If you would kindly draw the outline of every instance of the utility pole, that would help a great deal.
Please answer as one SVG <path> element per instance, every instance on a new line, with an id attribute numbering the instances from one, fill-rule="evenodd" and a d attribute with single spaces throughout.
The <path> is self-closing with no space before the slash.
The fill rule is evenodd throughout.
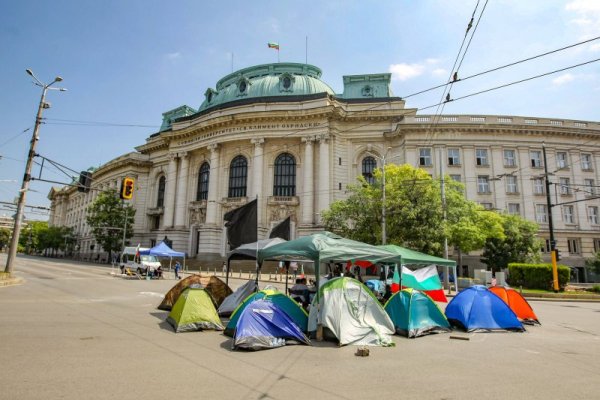
<path id="1" fill-rule="evenodd" d="M 442 149 L 440 146 L 439 151 L 439 162 L 440 184 L 441 197 L 443 216 L 443 220 L 446 224 L 447 216 L 446 204 L 445 185 L 443 165 L 444 166 Z M 444 282 L 444 286 L 450 293 L 449 267 L 445 267 Z M 448 259 L 448 240 L 446 235 L 444 233 L 444 247 L 443 258 Z"/>
<path id="2" fill-rule="evenodd" d="M 551 256 L 552 269 L 553 279 L 553 288 L 554 292 L 559 292 L 559 286 L 557 264 L 557 257 L 556 242 L 554 236 L 553 222 L 552 211 L 553 204 L 551 203 L 550 188 L 550 183 L 548 175 L 547 159 L 546 154 L 546 147 L 544 142 L 543 145 L 543 155 L 544 167 L 545 183 L 547 204 L 548 214 L 548 222 L 550 238 Z"/>
<path id="3" fill-rule="evenodd" d="M 26 196 L 31 178 L 31 174 L 36 145 L 39 139 L 39 130 L 42 119 L 42 115 L 43 109 L 50 108 L 50 104 L 45 102 L 46 93 L 48 89 L 53 89 L 63 91 L 67 89 L 61 88 L 50 88 L 50 86 L 57 82 L 61 82 L 62 78 L 58 76 L 49 84 L 45 84 L 38 80 L 30 69 L 25 70 L 35 81 L 35 84 L 43 88 L 36 117 L 35 125 L 31 141 L 21 188 L 19 194 L 12 237 L 6 263 L 5 272 L 11 275 L 14 259 L 16 258 L 17 250 L 24 211 Z"/>

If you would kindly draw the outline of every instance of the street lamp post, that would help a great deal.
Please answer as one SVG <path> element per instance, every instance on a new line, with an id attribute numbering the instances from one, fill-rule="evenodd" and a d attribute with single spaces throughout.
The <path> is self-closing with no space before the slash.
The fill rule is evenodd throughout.
<path id="1" fill-rule="evenodd" d="M 15 217 L 14 227 L 5 269 L 6 273 L 11 274 L 13 261 L 16 257 L 17 250 L 20 233 L 24 211 L 26 195 L 29 188 L 29 182 L 31 178 L 31 173 L 36 144 L 39 139 L 39 129 L 41 122 L 43 109 L 50 108 L 49 104 L 45 102 L 46 93 L 48 89 L 64 91 L 67 89 L 61 88 L 51 88 L 50 86 L 57 82 L 61 82 L 62 78 L 58 76 L 49 84 L 42 83 L 33 73 L 29 68 L 25 71 L 35 80 L 34 84 L 43 88 L 42 93 L 36 117 L 35 125 L 31 141 L 21 188 L 19 192 L 19 197 L 17 205 L 17 211 Z"/>
<path id="2" fill-rule="evenodd" d="M 382 209 L 381 213 L 382 217 L 382 244 L 385 245 L 387 244 L 386 214 L 386 179 L 385 175 L 386 171 L 386 165 L 388 158 L 388 154 L 392 147 L 388 147 L 384 155 L 381 157 L 371 153 L 368 153 L 372 156 L 382 161 Z M 391 158 L 398 157 L 395 156 Z"/>

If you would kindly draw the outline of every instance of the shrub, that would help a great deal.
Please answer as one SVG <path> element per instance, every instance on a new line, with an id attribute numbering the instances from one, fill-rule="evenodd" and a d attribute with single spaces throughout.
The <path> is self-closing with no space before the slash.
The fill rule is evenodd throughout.
<path id="1" fill-rule="evenodd" d="M 596 293 L 600 293 L 600 285 L 594 285 L 591 290 Z"/>
<path id="2" fill-rule="evenodd" d="M 513 286 L 517 285 L 521 285 L 526 288 L 533 289 L 552 290 L 553 288 L 552 264 L 546 264 L 509 263 L 509 281 Z M 558 265 L 558 277 L 560 290 L 563 290 L 570 278 L 570 268 L 563 265 Z"/>

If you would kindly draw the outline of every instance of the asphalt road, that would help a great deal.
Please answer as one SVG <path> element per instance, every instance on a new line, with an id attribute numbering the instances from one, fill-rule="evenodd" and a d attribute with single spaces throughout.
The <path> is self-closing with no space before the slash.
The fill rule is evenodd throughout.
<path id="1" fill-rule="evenodd" d="M 450 339 L 450 334 L 433 335 L 416 339 L 394 338 L 396 346 L 391 348 L 370 348 L 370 357 L 355 357 L 356 346 L 339 347 L 331 342 L 314 342 L 312 346 L 291 346 L 260 352 L 232 352 L 230 339 L 217 332 L 196 332 L 175 334 L 165 320 L 167 313 L 156 309 L 164 293 L 174 284 L 174 280 L 128 280 L 110 275 L 110 268 L 48 259 L 18 257 L 14 274 L 24 279 L 24 284 L 0 288 L 0 399 L 156 399 L 179 398 L 232 399 L 382 399 L 391 398 L 446 399 L 600 399 L 600 303 L 535 301 L 531 303 L 543 325 L 529 328 L 526 333 L 452 333 L 471 338 L 467 341 Z M 242 282 L 235 280 L 230 283 L 234 289 Z M 0 263 L 4 267 L 6 255 L 0 255 Z"/>

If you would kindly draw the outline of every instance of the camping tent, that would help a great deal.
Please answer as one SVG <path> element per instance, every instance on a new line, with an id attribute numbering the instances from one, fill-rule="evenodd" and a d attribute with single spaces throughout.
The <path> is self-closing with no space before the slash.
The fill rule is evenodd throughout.
<path id="1" fill-rule="evenodd" d="M 531 306 L 521 294 L 512 288 L 503 286 L 493 286 L 488 289 L 501 298 L 506 303 L 522 322 L 531 324 L 540 323 Z"/>
<path id="2" fill-rule="evenodd" d="M 225 298 L 231 294 L 232 290 L 221 280 L 215 276 L 205 277 L 197 274 L 193 274 L 179 281 L 166 293 L 164 298 L 160 305 L 156 308 L 167 311 L 170 311 L 182 292 L 187 288 L 196 285 L 205 288 L 210 294 L 216 306 L 219 307 Z"/>
<path id="3" fill-rule="evenodd" d="M 394 332 L 394 325 L 388 315 L 369 289 L 357 280 L 347 277 L 332 279 L 324 283 L 319 290 L 320 295 L 315 297 L 310 308 L 308 329 L 311 333 L 316 330 L 319 323 L 330 330 L 337 339 L 340 345 L 352 344 L 357 345 L 371 345 L 388 346 L 393 345 L 391 336 Z"/>
<path id="4" fill-rule="evenodd" d="M 207 329 L 222 330 L 224 329 L 217 313 L 211 297 L 206 290 L 199 288 L 187 288 L 179 297 L 168 316 L 167 320 L 174 328 L 176 332 L 194 331 Z"/>
<path id="5" fill-rule="evenodd" d="M 233 293 L 226 297 L 219 307 L 218 310 L 219 315 L 224 316 L 229 316 L 238 306 L 238 305 L 252 293 L 256 292 L 259 288 L 255 280 L 250 280 L 241 286 Z"/>
<path id="6" fill-rule="evenodd" d="M 242 311 L 235 330 L 233 345 L 233 349 L 242 348 L 252 350 L 259 350 L 280 347 L 291 341 L 306 344 L 310 344 L 309 339 L 287 314 L 282 310 L 278 304 L 266 299 L 257 299 L 249 303 Z"/>
<path id="7" fill-rule="evenodd" d="M 422 336 L 431 333 L 450 332 L 450 324 L 442 312 L 432 299 L 424 293 L 408 288 L 395 293 L 385 304 L 384 308 L 393 322 L 397 333 L 412 338 Z"/>
<path id="8" fill-rule="evenodd" d="M 490 291 L 485 286 L 479 285 L 475 285 L 464 290 L 458 293 L 447 306 L 445 312 L 446 316 L 451 324 L 469 332 L 478 331 L 508 330 L 515 331 L 524 331 L 525 329 L 509 306 L 496 295 Z"/>
<path id="9" fill-rule="evenodd" d="M 448 277 L 448 270 L 451 266 L 453 270 L 453 274 L 455 278 L 457 277 L 456 270 L 456 261 L 433 256 L 396 245 L 391 244 L 387 245 L 377 246 L 402 257 L 401 258 L 401 265 L 413 265 L 419 268 L 431 265 L 433 264 L 443 266 L 445 267 L 445 277 Z"/>
<path id="10" fill-rule="evenodd" d="M 258 250 L 272 246 L 281 243 L 286 242 L 284 239 L 278 238 L 259 240 L 256 242 L 244 244 L 229 252 L 227 259 L 227 267 L 226 282 L 228 283 L 230 267 L 230 262 L 233 260 L 256 260 Z"/>
<path id="11" fill-rule="evenodd" d="M 159 244 L 147 250 L 140 251 L 140 255 L 153 255 L 159 257 L 169 257 L 170 259 L 169 267 L 171 270 L 171 262 L 173 257 L 179 258 L 183 258 L 184 268 L 185 270 L 185 253 L 172 250 L 163 240 Z"/>
<path id="12" fill-rule="evenodd" d="M 268 247 L 258 251 L 258 262 L 261 266 L 265 260 L 309 260 L 314 262 L 315 274 L 318 287 L 320 272 L 320 264 L 327 262 L 345 262 L 349 260 L 359 260 L 368 261 L 372 263 L 382 262 L 395 263 L 399 263 L 401 259 L 400 256 L 378 247 L 341 237 L 330 232 L 322 232 L 300 238 Z"/>
<path id="13" fill-rule="evenodd" d="M 237 324 L 242 313 L 247 306 L 254 301 L 260 299 L 265 299 L 274 303 L 292 319 L 296 325 L 304 331 L 307 332 L 308 315 L 304 309 L 295 301 L 288 296 L 276 290 L 266 289 L 251 294 L 233 311 L 224 332 L 227 336 L 233 336 Z"/>

